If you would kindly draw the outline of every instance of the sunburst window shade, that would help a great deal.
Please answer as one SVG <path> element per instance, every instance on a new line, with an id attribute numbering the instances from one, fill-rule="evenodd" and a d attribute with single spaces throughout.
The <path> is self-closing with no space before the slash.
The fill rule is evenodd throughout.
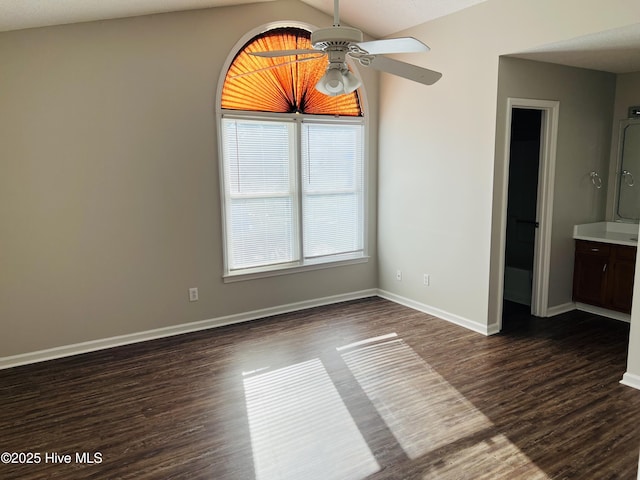
<path id="1" fill-rule="evenodd" d="M 325 72 L 327 65 L 326 56 L 319 54 L 309 54 L 270 58 L 254 56 L 251 52 L 312 48 L 309 32 L 296 28 L 278 28 L 256 36 L 243 47 L 234 59 L 226 74 L 221 97 L 221 105 L 222 109 L 283 113 L 299 113 L 324 115 L 361 116 L 362 112 L 357 92 L 333 97 L 325 95 L 315 89 L 315 85 Z"/>

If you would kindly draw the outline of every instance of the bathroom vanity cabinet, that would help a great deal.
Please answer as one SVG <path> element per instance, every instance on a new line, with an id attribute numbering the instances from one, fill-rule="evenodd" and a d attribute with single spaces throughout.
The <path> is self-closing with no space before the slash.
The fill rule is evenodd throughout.
<path id="1" fill-rule="evenodd" d="M 576 240 L 573 287 L 573 302 L 580 302 L 600 307 L 625 313 L 630 313 L 632 301 L 636 253 L 637 248 L 633 246 L 582 240 Z"/>

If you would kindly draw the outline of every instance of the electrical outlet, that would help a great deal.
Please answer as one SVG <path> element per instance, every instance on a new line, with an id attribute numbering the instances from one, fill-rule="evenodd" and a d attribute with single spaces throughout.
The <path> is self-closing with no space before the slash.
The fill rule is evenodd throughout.
<path id="1" fill-rule="evenodd" d="M 430 284 L 430 275 L 428 274 L 424 274 L 423 277 L 423 283 L 425 286 L 429 286 Z"/>
<path id="2" fill-rule="evenodd" d="M 189 301 L 192 302 L 198 301 L 199 297 L 198 292 L 198 288 L 196 287 L 191 287 L 193 288 L 189 288 Z"/>
<path id="3" fill-rule="evenodd" d="M 400 269 L 399 268 L 396 272 L 396 279 L 397 281 L 401 281 L 402 279 L 402 273 Z"/>

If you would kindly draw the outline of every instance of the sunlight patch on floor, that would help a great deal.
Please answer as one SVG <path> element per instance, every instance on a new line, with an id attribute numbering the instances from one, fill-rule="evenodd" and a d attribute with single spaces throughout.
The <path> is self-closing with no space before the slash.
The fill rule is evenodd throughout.
<path id="1" fill-rule="evenodd" d="M 277 370 L 245 376 L 244 381 L 245 396 L 251 436 L 256 480 L 332 480 L 361 479 L 378 471 L 379 466 L 322 363 L 318 358 Z"/>
<path id="2" fill-rule="evenodd" d="M 431 480 L 435 478 L 451 478 L 475 480 L 489 480 L 517 478 L 531 480 L 546 480 L 550 478 L 532 462 L 513 444 L 504 435 L 501 434 L 488 438 L 483 441 L 470 444 L 459 449 L 454 454 L 443 457 L 441 461 L 435 462 L 423 471 L 423 480 Z M 469 472 L 468 476 L 463 475 L 465 471 Z"/>
<path id="3" fill-rule="evenodd" d="M 408 456 L 414 460 L 425 453 L 446 445 L 455 439 L 473 432 L 478 432 L 491 426 L 491 422 L 429 366 L 407 345 L 400 338 L 356 349 L 342 353 L 343 359 Z"/>
<path id="4" fill-rule="evenodd" d="M 349 350 L 341 346 L 337 349 L 354 376 L 408 457 L 414 460 L 429 455 L 434 458 L 428 463 L 432 472 L 441 474 L 451 470 L 464 471 L 464 465 L 474 465 L 474 472 L 483 471 L 499 476 L 485 478 L 502 478 L 501 474 L 524 468 L 529 474 L 528 478 L 542 479 L 547 478 L 523 453 L 504 436 L 497 433 L 491 421 L 422 359 L 416 352 L 399 337 L 375 343 L 361 342 Z M 479 471 L 477 465 L 484 465 Z"/>

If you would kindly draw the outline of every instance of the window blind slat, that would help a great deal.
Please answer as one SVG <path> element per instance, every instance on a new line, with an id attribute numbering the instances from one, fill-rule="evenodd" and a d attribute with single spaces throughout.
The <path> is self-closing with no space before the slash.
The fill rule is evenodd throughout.
<path id="1" fill-rule="evenodd" d="M 298 260 L 297 211 L 295 205 L 295 190 L 293 186 L 294 170 L 290 153 L 293 131 L 292 125 L 280 122 L 228 119 L 223 119 L 223 144 L 225 172 L 226 218 L 228 265 L 229 270 L 233 270 L 280 264 Z"/>
<path id="2" fill-rule="evenodd" d="M 310 263 L 327 262 L 364 255 L 363 128 L 362 124 L 285 122 L 252 119 L 224 118 L 222 127 L 227 255 L 227 270 L 233 272 L 256 268 L 280 268 L 283 264 L 304 265 L 306 261 Z M 302 185 L 298 185 L 297 167 L 300 168 Z M 300 217 L 303 225 L 297 224 Z"/>
<path id="3" fill-rule="evenodd" d="M 295 242 L 296 236 L 292 219 L 292 198 L 264 198 L 262 199 L 251 199 L 231 200 L 231 242 L 230 261 L 232 270 L 291 262 L 295 260 Z"/>
<path id="4" fill-rule="evenodd" d="M 303 247 L 305 259 L 363 250 L 363 223 L 362 218 L 363 202 L 362 125 L 302 123 L 303 219 Z"/>
<path id="5" fill-rule="evenodd" d="M 269 122 L 225 120 L 224 136 L 230 194 L 270 193 L 281 193 L 290 191 L 289 153 L 290 133 L 288 124 Z"/>

